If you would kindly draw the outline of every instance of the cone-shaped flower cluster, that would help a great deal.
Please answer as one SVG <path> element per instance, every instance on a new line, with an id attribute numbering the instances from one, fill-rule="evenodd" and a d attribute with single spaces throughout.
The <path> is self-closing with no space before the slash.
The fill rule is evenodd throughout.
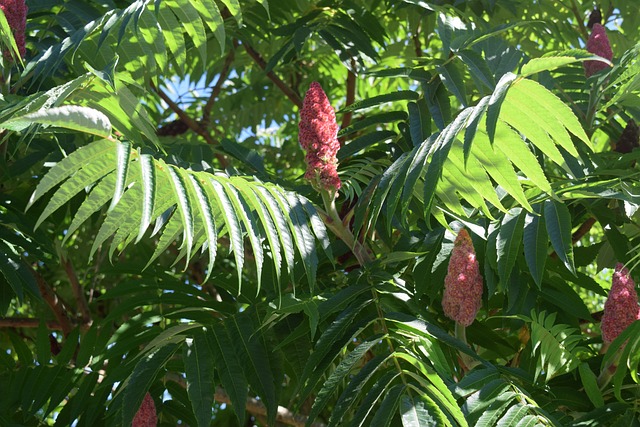
<path id="1" fill-rule="evenodd" d="M 24 0 L 0 0 L 0 8 L 4 13 L 10 28 L 12 29 L 15 40 L 21 56 L 24 57 L 26 53 L 25 40 L 26 20 L 28 7 L 27 7 Z M 5 58 L 11 58 L 10 52 L 6 49 L 4 53 Z"/>
<path id="2" fill-rule="evenodd" d="M 331 191 L 337 191 L 341 186 L 341 182 L 337 172 L 337 153 L 340 147 L 337 137 L 338 126 L 336 121 L 335 112 L 322 88 L 318 82 L 312 82 L 305 96 L 303 107 L 300 113 L 299 132 L 299 141 L 302 147 L 307 152 L 305 160 L 307 164 L 307 169 L 305 176 L 316 188 Z"/>
<path id="3" fill-rule="evenodd" d="M 629 270 L 620 263 L 616 265 L 612 281 L 612 286 L 607 300 L 604 307 L 604 312 L 601 323 L 601 328 L 603 341 L 608 343 L 613 341 L 620 333 L 636 320 L 640 319 L 640 308 L 634 282 L 629 273 Z"/>
<path id="4" fill-rule="evenodd" d="M 155 405 L 153 399 L 149 393 L 147 393 L 139 409 L 134 418 L 132 423 L 132 427 L 157 427 L 157 418 Z"/>
<path id="5" fill-rule="evenodd" d="M 461 229 L 455 241 L 448 267 L 442 304 L 446 316 L 466 327 L 472 324 L 482 303 L 483 282 L 472 241 L 466 229 Z"/>
<path id="6" fill-rule="evenodd" d="M 604 27 L 598 23 L 594 23 L 591 34 L 587 42 L 587 51 L 594 54 L 612 61 L 613 55 L 612 50 Z M 584 63 L 585 74 L 587 78 L 599 71 L 608 67 L 606 63 L 599 61 L 585 61 Z"/>

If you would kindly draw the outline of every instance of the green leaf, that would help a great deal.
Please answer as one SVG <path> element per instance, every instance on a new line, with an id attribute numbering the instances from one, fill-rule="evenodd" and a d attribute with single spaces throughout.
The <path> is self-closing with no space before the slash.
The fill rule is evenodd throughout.
<path id="1" fill-rule="evenodd" d="M 531 211 L 532 209 L 522 189 L 521 185 L 508 157 L 502 151 L 494 149 L 495 145 L 490 144 L 489 139 L 484 131 L 478 131 L 475 136 L 471 154 L 476 157 L 482 166 L 493 179 L 526 210 Z"/>
<path id="2" fill-rule="evenodd" d="M 374 375 L 387 359 L 386 355 L 378 355 L 367 362 L 365 366 L 360 369 L 358 373 L 351 377 L 347 385 L 334 406 L 329 421 L 328 425 L 333 426 L 342 421 L 346 414 L 355 403 L 365 385 Z M 387 372 L 383 378 L 382 384 L 386 387 L 390 381 L 398 375 L 396 372 Z M 368 394 L 363 400 L 358 411 L 365 405 L 371 410 L 374 402 L 369 402 L 367 398 L 372 399 L 375 397 Z M 364 421 L 368 414 L 356 414 L 353 419 L 359 419 Z M 374 389 L 375 385 L 369 388 L 369 393 Z"/>
<path id="3" fill-rule="evenodd" d="M 485 60 L 482 55 L 471 49 L 466 49 L 457 52 L 457 55 L 468 68 L 471 75 L 489 89 L 493 91 L 496 85 L 494 77 Z"/>
<path id="4" fill-rule="evenodd" d="M 132 421 L 152 383 L 160 369 L 165 365 L 177 350 L 180 347 L 176 344 L 171 343 L 162 347 L 157 351 L 141 359 L 135 366 L 134 370 L 120 390 L 124 390 L 122 402 L 122 425 L 131 425 Z"/>
<path id="5" fill-rule="evenodd" d="M 116 142 L 104 139 L 80 148 L 54 166 L 42 179 L 38 184 L 28 203 L 27 209 L 31 206 L 43 195 L 55 186 L 85 166 L 105 157 L 109 158 L 109 155 L 115 152 L 115 148 Z"/>
<path id="6" fill-rule="evenodd" d="M 450 149 L 458 134 L 465 126 L 471 113 L 473 112 L 473 108 L 467 108 L 461 112 L 451 124 L 447 126 L 439 136 L 433 146 L 433 154 L 425 175 L 423 191 L 424 199 L 424 211 L 425 217 L 428 217 L 433 204 L 436 186 L 441 176 L 444 163 L 448 155 Z"/>
<path id="7" fill-rule="evenodd" d="M 441 412 L 433 401 L 430 401 L 426 395 L 415 397 L 406 394 L 401 397 L 399 409 L 403 427 L 418 427 L 430 425 L 441 425 L 445 422 Z"/>
<path id="8" fill-rule="evenodd" d="M 259 334 L 255 332 L 256 328 L 246 311 L 226 319 L 225 324 L 229 330 L 230 336 L 234 337 L 233 342 L 237 356 L 245 368 L 244 370 L 250 383 L 266 406 L 267 410 L 267 415 L 270 425 L 274 424 L 278 405 L 276 383 L 274 376 L 275 371 L 271 365 L 267 349 Z"/>
<path id="9" fill-rule="evenodd" d="M 567 269 L 575 274 L 575 268 L 573 256 L 572 235 L 571 215 L 568 208 L 564 203 L 554 200 L 546 200 L 544 203 L 544 215 L 546 227 L 549 234 L 549 238 L 556 253 Z"/>
<path id="10" fill-rule="evenodd" d="M 156 171 L 153 162 L 153 158 L 149 155 L 143 154 L 139 157 L 141 173 L 141 180 L 140 184 L 143 190 L 142 207 L 142 215 L 138 235 L 136 239 L 136 243 L 141 239 L 151 223 L 155 206 L 156 194 Z"/>
<path id="11" fill-rule="evenodd" d="M 205 226 L 205 231 L 208 244 L 208 250 L 209 258 L 206 275 L 204 281 L 207 281 L 213 271 L 214 263 L 216 258 L 217 244 L 217 233 L 215 221 L 213 213 L 207 197 L 204 185 L 207 179 L 199 174 L 197 177 L 193 174 L 188 174 L 189 179 L 197 198 L 198 206 L 201 216 L 204 220 Z"/>
<path id="12" fill-rule="evenodd" d="M 116 145 L 117 149 L 116 160 L 117 158 L 116 177 L 117 177 L 114 191 L 114 195 L 110 206 L 109 211 L 113 210 L 120 200 L 125 190 L 125 183 L 127 180 L 127 175 L 129 168 L 129 164 L 131 153 L 131 144 L 127 142 L 121 142 Z"/>
<path id="13" fill-rule="evenodd" d="M 521 208 L 513 208 L 504 217 L 500 226 L 500 231 L 498 231 L 497 247 L 498 253 L 498 273 L 502 282 L 507 283 L 520 252 L 522 245 L 522 235 L 524 231 L 523 227 L 526 214 Z"/>
<path id="14" fill-rule="evenodd" d="M 264 258 L 262 244 L 261 240 L 253 226 L 256 222 L 250 208 L 239 195 L 239 194 L 235 187 L 229 182 L 222 181 L 226 192 L 232 204 L 244 227 L 245 232 L 248 236 L 253 252 L 253 256 L 256 267 L 257 282 L 256 293 L 260 292 L 262 269 Z"/>
<path id="15" fill-rule="evenodd" d="M 585 51 L 573 51 L 578 56 L 550 56 L 546 55 L 539 58 L 533 58 L 521 67 L 520 74 L 523 78 L 544 71 L 551 71 L 576 62 L 581 62 L 587 60 L 595 60 L 607 63 L 608 65 L 612 66 L 611 62 L 601 57 L 589 53 Z"/>
<path id="16" fill-rule="evenodd" d="M 402 384 L 398 384 L 389 389 L 386 395 L 371 422 L 371 427 L 388 427 L 396 414 L 396 410 L 399 404 L 402 394 L 405 390 L 406 386 Z"/>
<path id="17" fill-rule="evenodd" d="M 369 389 L 369 391 L 361 403 L 354 417 L 350 426 L 353 427 L 362 427 L 364 424 L 368 416 L 373 412 L 375 403 L 382 397 L 385 391 L 392 383 L 394 379 L 398 377 L 401 373 L 390 371 L 392 372 L 387 372 L 378 379 Z M 339 419 L 332 423 L 333 415 L 329 422 L 329 426 L 335 426 Z"/>
<path id="18" fill-rule="evenodd" d="M 501 110 L 502 105 L 505 100 L 509 89 L 516 79 L 518 77 L 514 74 L 509 72 L 502 76 L 498 82 L 494 91 L 489 100 L 487 110 L 486 127 L 487 133 L 489 137 L 489 141 L 493 144 L 495 135 L 496 127 Z"/>
<path id="19" fill-rule="evenodd" d="M 383 94 L 359 101 L 353 103 L 343 108 L 337 112 L 339 114 L 380 105 L 388 102 L 392 102 L 402 100 L 416 100 L 420 97 L 417 92 L 410 90 L 399 90 L 392 92 Z"/>
<path id="20" fill-rule="evenodd" d="M 501 122 L 497 123 L 495 138 L 493 145 L 505 155 L 536 187 L 548 194 L 553 194 L 551 186 L 546 177 L 536 157 L 528 147 L 524 140 L 508 126 Z"/>
<path id="21" fill-rule="evenodd" d="M 579 366 L 579 372 L 581 381 L 583 385 L 585 391 L 587 395 L 593 404 L 596 408 L 604 406 L 604 399 L 601 391 L 597 383 L 597 377 L 590 368 L 588 364 L 583 362 Z"/>
<path id="22" fill-rule="evenodd" d="M 448 62 L 443 65 L 438 66 L 437 70 L 444 85 L 458 100 L 463 107 L 467 107 L 467 99 L 463 76 L 457 68 L 456 64 L 452 62 Z"/>
<path id="23" fill-rule="evenodd" d="M 241 292 L 242 269 L 244 264 L 244 247 L 242 231 L 239 218 L 238 218 L 232 202 L 225 190 L 225 186 L 221 182 L 223 178 L 215 177 L 209 177 L 207 190 L 213 189 L 213 195 L 218 202 L 220 212 L 224 220 L 225 224 L 230 240 L 230 248 L 234 255 L 239 284 L 238 293 L 239 295 Z"/>
<path id="24" fill-rule="evenodd" d="M 393 131 L 385 130 L 373 131 L 352 140 L 340 148 L 337 156 L 339 162 L 379 142 L 395 137 L 397 133 Z"/>
<path id="25" fill-rule="evenodd" d="M 21 116 L 13 118 L 0 124 L 0 128 L 4 128 L 19 131 L 34 123 L 64 128 L 95 135 L 104 138 L 110 137 L 111 133 L 111 124 L 107 116 L 99 111 L 89 107 L 66 105 L 68 106 L 57 107 L 45 109 Z"/>
<path id="26" fill-rule="evenodd" d="M 301 382 L 299 388 L 303 385 L 305 386 L 299 393 L 300 398 L 305 398 L 312 392 L 319 380 L 324 368 L 337 356 L 336 351 L 346 345 L 353 335 L 352 327 L 354 319 L 369 302 L 368 300 L 358 305 L 351 305 L 340 314 L 323 333 L 317 341 L 315 347 L 303 369 L 301 376 Z"/>
<path id="27" fill-rule="evenodd" d="M 13 32 L 5 16 L 4 9 L 0 13 L 0 34 L 2 37 L 2 46 L 8 39 L 10 51 L 8 51 L 11 55 L 12 58 L 17 58 L 20 63 L 22 63 L 22 56 L 19 51 L 14 37 Z"/>
<path id="28" fill-rule="evenodd" d="M 527 415 L 530 409 L 527 405 L 517 404 L 510 407 L 502 417 L 497 421 L 496 427 L 510 427 L 514 426 Z"/>
<path id="29" fill-rule="evenodd" d="M 248 393 L 248 384 L 241 365 L 234 348 L 233 342 L 227 329 L 223 324 L 216 324 L 206 330 L 206 336 L 213 355 L 213 361 L 223 386 L 229 396 L 240 425 L 244 425 L 245 411 L 245 406 Z"/>
<path id="30" fill-rule="evenodd" d="M 206 338 L 202 331 L 194 332 L 192 340 L 187 339 L 186 344 L 183 348 L 183 357 L 187 386 L 187 392 L 195 415 L 198 421 L 198 426 L 209 426 L 211 423 L 213 400 L 215 392 L 214 377 L 214 355 L 211 351 Z"/>
<path id="31" fill-rule="evenodd" d="M 360 360 L 367 352 L 381 340 L 385 338 L 385 335 L 378 334 L 368 338 L 351 351 L 338 365 L 326 381 L 323 386 L 317 394 L 310 413 L 307 420 L 306 425 L 309 427 L 319 414 L 322 411 L 337 388 Z"/>
<path id="32" fill-rule="evenodd" d="M 543 204 L 534 204 L 532 213 L 526 213 L 524 224 L 523 238 L 525 259 L 530 272 L 539 289 L 540 288 L 545 269 L 545 265 L 548 254 L 548 239 L 545 224 L 542 217 L 543 213 Z"/>
<path id="33" fill-rule="evenodd" d="M 447 91 L 439 77 L 438 78 L 423 84 L 423 89 L 425 92 L 425 98 L 432 118 L 438 129 L 443 130 L 450 121 L 451 119 L 451 106 Z"/>

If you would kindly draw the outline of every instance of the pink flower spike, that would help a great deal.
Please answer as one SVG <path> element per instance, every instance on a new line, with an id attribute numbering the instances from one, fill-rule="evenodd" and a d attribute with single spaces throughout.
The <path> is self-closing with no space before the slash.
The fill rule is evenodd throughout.
<path id="1" fill-rule="evenodd" d="M 337 191 L 341 186 L 341 182 L 337 172 L 337 153 L 340 148 L 340 144 L 337 138 L 338 125 L 336 121 L 335 112 L 322 88 L 318 82 L 312 82 L 305 96 L 302 108 L 300 112 L 299 133 L 299 140 L 301 147 L 307 151 L 305 159 L 307 166 L 305 176 L 316 188 L 329 191 Z"/>
<path id="2" fill-rule="evenodd" d="M 612 50 L 607 36 L 605 27 L 598 23 L 595 23 L 590 36 L 587 42 L 586 48 L 588 52 L 612 61 L 613 56 Z M 600 61 L 585 61 L 583 64 L 586 77 L 588 77 L 608 67 L 609 65 Z"/>
<path id="3" fill-rule="evenodd" d="M 12 29 L 13 33 L 20 55 L 24 58 L 26 51 L 25 42 L 26 20 L 28 8 L 27 7 L 24 0 L 0 0 L 0 7 L 5 15 L 10 28 Z M 5 50 L 4 53 L 5 58 L 11 58 L 10 50 Z"/>
<path id="4" fill-rule="evenodd" d="M 615 268 L 612 281 L 612 286 L 610 290 L 609 295 L 604 307 L 604 313 L 601 322 L 602 337 L 604 342 L 610 343 L 632 323 L 636 320 L 640 319 L 640 308 L 634 282 L 630 275 L 629 270 L 620 263 L 618 263 Z"/>
<path id="5" fill-rule="evenodd" d="M 156 410 L 155 406 L 154 401 L 150 394 L 147 392 L 140 407 L 135 416 L 132 423 L 132 427 L 157 427 L 157 419 Z"/>
<path id="6" fill-rule="evenodd" d="M 482 303 L 483 282 L 472 241 L 466 229 L 461 229 L 455 241 L 448 267 L 442 303 L 445 315 L 453 320 L 466 327 L 473 322 Z"/>

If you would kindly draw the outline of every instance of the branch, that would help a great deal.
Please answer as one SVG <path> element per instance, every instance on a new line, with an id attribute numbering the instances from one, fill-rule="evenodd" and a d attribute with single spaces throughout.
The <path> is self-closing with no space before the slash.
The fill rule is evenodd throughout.
<path id="1" fill-rule="evenodd" d="M 220 143 L 214 139 L 204 126 L 202 126 L 177 105 L 172 99 L 152 82 L 150 82 L 151 88 L 159 95 L 162 100 L 166 102 L 169 106 L 188 127 L 197 134 L 203 137 L 208 144 L 213 145 L 217 145 Z M 228 167 L 228 162 L 225 157 L 216 152 L 215 156 L 223 168 Z"/>
<path id="2" fill-rule="evenodd" d="M 350 70 L 348 70 L 347 78 L 346 83 L 346 100 L 345 107 L 351 105 L 355 101 L 355 97 L 356 75 Z M 353 111 L 347 111 L 343 116 L 341 127 L 343 129 L 350 125 L 353 113 Z M 345 138 L 339 138 L 341 145 L 344 145 Z M 355 60 L 352 59 L 352 67 L 355 68 Z"/>
<path id="3" fill-rule="evenodd" d="M 70 259 L 63 259 L 62 262 L 63 266 L 68 277 L 76 300 L 77 306 L 81 314 L 83 326 L 89 327 L 92 322 L 90 310 L 85 296 L 83 287 L 80 284 Z"/>
<path id="4" fill-rule="evenodd" d="M 183 110 L 163 91 L 159 88 L 152 82 L 150 84 L 152 89 L 159 95 L 162 100 L 166 102 L 169 106 L 188 127 L 193 131 L 204 138 L 208 144 L 215 145 L 219 142 L 214 140 L 208 132 L 196 121 Z"/>
<path id="5" fill-rule="evenodd" d="M 42 320 L 34 318 L 20 318 L 11 317 L 7 318 L 0 318 L 0 328 L 38 328 Z M 45 321 L 46 325 L 49 330 L 62 330 L 61 323 L 54 321 Z"/>
<path id="6" fill-rule="evenodd" d="M 281 406 L 278 406 L 277 410 L 276 421 L 285 424 L 296 427 L 305 427 L 308 417 L 302 415 L 298 415 L 292 412 L 288 409 Z M 267 412 L 265 405 L 259 400 L 250 397 L 247 400 L 245 410 L 253 415 L 266 416 Z M 223 388 L 217 387 L 214 397 L 215 400 L 221 403 L 231 404 L 230 398 Z M 316 422 L 311 424 L 312 427 L 325 427 L 323 423 Z"/>
<path id="7" fill-rule="evenodd" d="M 285 424 L 296 427 L 304 427 L 308 419 L 306 416 L 296 414 L 288 409 L 281 406 L 278 406 L 277 410 L 276 421 Z M 265 405 L 259 400 L 255 398 L 249 397 L 246 403 L 245 410 L 255 416 L 267 416 L 267 411 Z M 223 388 L 217 386 L 214 396 L 214 400 L 220 403 L 224 403 L 228 405 L 232 405 L 230 397 Z M 167 373 L 164 377 L 175 382 L 181 386 L 186 388 L 186 381 L 183 377 L 173 373 Z M 316 422 L 311 424 L 312 427 L 326 427 L 323 423 Z"/>
<path id="8" fill-rule="evenodd" d="M 416 27 L 416 29 L 412 37 L 414 43 L 414 47 L 416 55 L 419 59 L 422 55 L 422 48 L 420 38 L 420 21 L 419 21 Z"/>
<path id="9" fill-rule="evenodd" d="M 235 57 L 235 48 L 237 45 L 237 40 L 234 40 L 232 48 L 225 59 L 224 63 L 219 75 L 218 79 L 212 89 L 211 93 L 207 102 L 203 109 L 202 118 L 203 125 L 204 124 L 206 128 L 210 121 L 211 111 L 217 98 L 222 90 L 222 85 L 226 80 L 228 76 L 230 67 Z"/>
<path id="10" fill-rule="evenodd" d="M 596 220 L 594 217 L 589 217 L 572 235 L 572 244 L 575 245 L 592 227 L 595 224 Z M 550 257 L 554 259 L 558 257 L 557 253 L 555 251 L 551 253 Z"/>
<path id="11" fill-rule="evenodd" d="M 576 18 L 578 27 L 578 29 L 586 42 L 589 38 L 589 35 L 584 23 L 584 17 L 581 15 L 575 0 L 572 0 L 570 8 L 572 12 Z"/>
<path id="12" fill-rule="evenodd" d="M 279 78 L 273 71 L 268 71 L 270 72 L 266 72 L 267 77 L 299 108 L 302 108 L 303 104 L 303 101 L 297 93 L 290 87 Z M 249 55 L 258 65 L 262 70 L 266 70 L 266 62 L 261 56 L 258 52 L 249 45 L 243 42 L 243 46 L 245 50 Z"/>
<path id="13" fill-rule="evenodd" d="M 36 279 L 41 295 L 53 312 L 60 325 L 60 327 L 65 337 L 70 333 L 73 328 L 73 326 L 65 310 L 61 301 L 55 292 L 38 272 L 31 267 L 30 268 Z"/>

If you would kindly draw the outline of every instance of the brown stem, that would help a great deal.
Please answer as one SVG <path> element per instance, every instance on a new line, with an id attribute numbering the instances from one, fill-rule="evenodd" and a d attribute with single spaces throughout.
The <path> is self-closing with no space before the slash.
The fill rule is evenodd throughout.
<path id="1" fill-rule="evenodd" d="M 213 87 L 210 95 L 203 109 L 202 120 L 203 125 L 207 128 L 210 121 L 211 111 L 222 89 L 222 85 L 227 79 L 231 65 L 235 57 L 235 48 L 237 44 L 237 40 L 234 40 L 232 49 L 229 52 L 226 57 L 222 68 L 219 75 L 218 79 Z"/>
<path id="2" fill-rule="evenodd" d="M 0 318 L 0 328 L 38 328 L 42 320 L 34 318 L 20 318 L 11 317 L 7 318 Z M 62 327 L 59 322 L 53 321 L 45 321 L 46 325 L 49 330 L 62 330 Z"/>
<path id="3" fill-rule="evenodd" d="M 162 100 L 166 102 L 169 106 L 188 127 L 197 134 L 203 137 L 208 144 L 213 145 L 217 145 L 220 143 L 212 137 L 208 130 L 190 116 L 183 110 L 165 93 L 152 82 L 150 82 L 151 88 L 159 95 Z M 215 155 L 223 168 L 229 165 L 226 158 L 217 152 Z"/>
<path id="4" fill-rule="evenodd" d="M 348 71 L 346 83 L 346 100 L 345 107 L 353 104 L 355 100 L 356 74 L 353 71 L 349 70 Z M 344 114 L 342 119 L 341 128 L 343 129 L 349 126 L 351 122 L 353 114 L 353 111 L 349 111 Z M 346 139 L 344 137 L 338 139 L 343 146 Z M 352 60 L 352 68 L 355 68 L 355 60 Z"/>
<path id="5" fill-rule="evenodd" d="M 298 108 L 302 108 L 303 101 L 296 91 L 290 87 L 283 81 L 272 71 L 268 71 L 266 75 Z M 266 62 L 258 52 L 245 42 L 242 43 L 245 50 L 254 61 L 262 70 L 266 70 Z"/>
<path id="6" fill-rule="evenodd" d="M 159 95 L 162 100 L 166 102 L 169 106 L 188 127 L 193 131 L 204 138 L 208 144 L 215 145 L 219 143 L 212 138 L 210 134 L 195 120 L 191 117 L 184 111 L 163 91 L 159 88 L 152 82 L 150 84 L 152 89 Z"/>
<path id="7" fill-rule="evenodd" d="M 276 421 L 288 425 L 296 427 L 305 427 L 308 417 L 294 413 L 290 410 L 278 405 L 277 410 Z M 267 415 L 267 410 L 265 406 L 260 400 L 250 397 L 246 401 L 245 410 L 253 415 L 262 417 Z M 217 402 L 232 405 L 230 397 L 224 389 L 218 386 L 214 394 L 214 398 Z M 181 386 L 186 388 L 186 382 L 184 378 L 175 374 L 169 373 L 165 376 L 168 379 L 175 382 Z M 316 422 L 311 424 L 312 427 L 326 427 L 323 423 Z"/>
<path id="8" fill-rule="evenodd" d="M 594 217 L 590 217 L 573 233 L 572 238 L 572 243 L 575 244 L 591 229 L 594 224 L 595 224 L 596 220 Z"/>
<path id="9" fill-rule="evenodd" d="M 56 318 L 65 337 L 70 333 L 73 328 L 73 326 L 60 299 L 54 291 L 37 271 L 30 267 L 35 277 L 42 297 L 52 310 Z"/>
<path id="10" fill-rule="evenodd" d="M 92 322 L 90 310 L 84 292 L 84 290 L 79 281 L 72 264 L 69 259 L 63 259 L 62 263 L 72 288 L 76 300 L 77 306 L 81 314 L 83 326 L 88 328 Z"/>
<path id="11" fill-rule="evenodd" d="M 576 18 L 578 27 L 578 29 L 580 32 L 586 43 L 587 39 L 588 41 L 589 35 L 587 29 L 584 23 L 584 18 L 581 14 L 579 10 L 575 0 L 572 0 L 571 3 L 570 8 L 572 12 Z"/>
<path id="12" fill-rule="evenodd" d="M 595 224 L 596 220 L 594 217 L 589 217 L 572 235 L 572 244 L 576 244 L 592 227 Z M 555 251 L 551 253 L 550 257 L 555 259 L 558 255 Z"/>
<path id="13" fill-rule="evenodd" d="M 414 47 L 416 55 L 418 58 L 422 56 L 422 48 L 420 38 L 420 21 L 417 25 L 416 29 L 412 37 L 414 43 Z"/>
<path id="14" fill-rule="evenodd" d="M 276 421 L 288 425 L 298 427 L 305 427 L 308 417 L 294 413 L 288 409 L 281 406 L 278 406 L 277 410 Z M 253 415 L 262 416 L 267 416 L 267 411 L 265 405 L 260 401 L 251 397 L 247 399 L 245 410 Z M 232 404 L 229 396 L 224 389 L 218 387 L 213 398 L 218 402 L 228 404 Z M 324 423 L 315 422 L 310 425 L 314 427 L 324 427 Z"/>

